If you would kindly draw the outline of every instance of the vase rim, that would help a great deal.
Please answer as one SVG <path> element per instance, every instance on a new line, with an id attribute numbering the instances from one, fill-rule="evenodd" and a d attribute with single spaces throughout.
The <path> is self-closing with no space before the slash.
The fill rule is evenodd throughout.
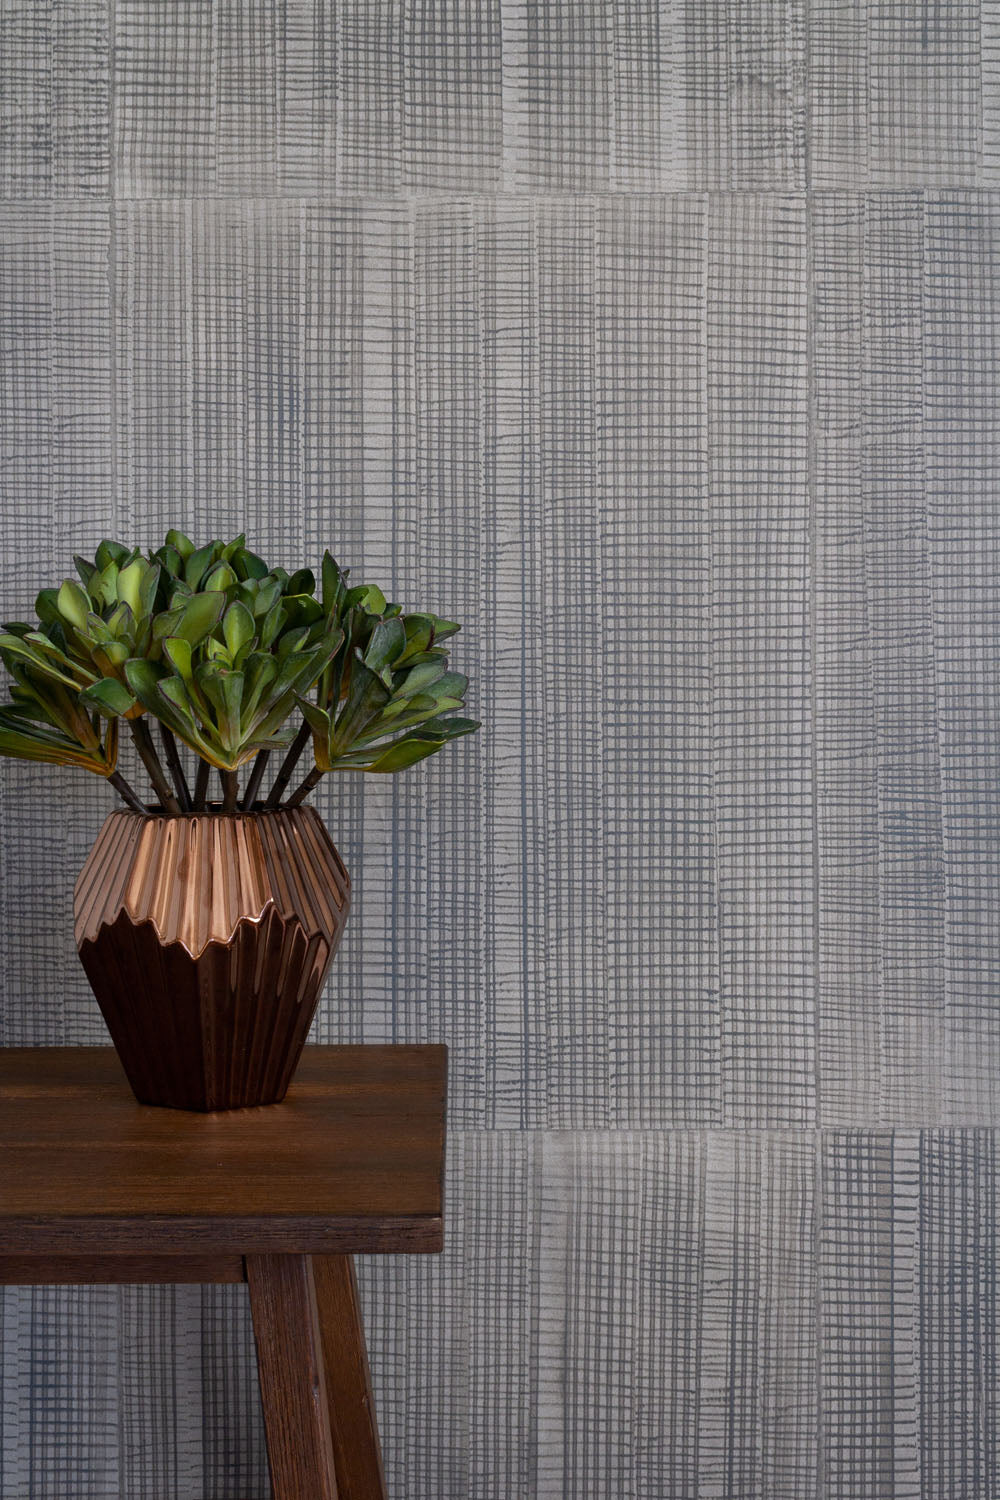
<path id="1" fill-rule="evenodd" d="M 122 806 L 112 809 L 113 812 L 141 819 L 175 822 L 209 817 L 231 821 L 256 818 L 267 815 L 306 811 L 316 811 L 312 804 L 306 802 L 292 808 L 284 804 L 271 808 L 258 801 L 249 809 L 237 808 L 229 812 L 223 811 L 221 802 L 208 803 L 204 809 L 177 813 L 171 813 L 159 806 L 146 804 L 141 812 L 128 806 Z"/>

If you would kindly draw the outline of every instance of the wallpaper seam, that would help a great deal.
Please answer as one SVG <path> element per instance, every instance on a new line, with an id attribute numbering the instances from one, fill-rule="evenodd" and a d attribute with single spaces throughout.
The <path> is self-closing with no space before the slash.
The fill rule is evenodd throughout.
<path id="1" fill-rule="evenodd" d="M 1000 1472 L 996 1379 L 998 1242 L 997 797 L 997 355 L 996 6 L 812 0 L 705 6 L 693 0 L 446 0 L 442 3 L 154 0 L 11 1 L 0 20 L 16 85 L 0 111 L 5 526 L 4 607 L 23 609 L 55 557 L 92 547 L 109 526 L 147 542 L 162 522 L 207 535 L 248 527 L 268 557 L 313 563 L 331 538 L 361 576 L 463 621 L 454 663 L 471 674 L 487 729 L 422 781 L 320 790 L 317 801 L 355 876 L 355 906 L 313 1039 L 451 1043 L 445 1255 L 361 1264 L 367 1328 L 392 1494 L 412 1500 L 952 1500 L 993 1496 Z M 239 1288 L 0 1291 L 0 1496 L 57 1495 L 62 1464 L 91 1498 L 264 1494 L 266 1469 L 250 1326 Z M 2 762 L 6 855 L 0 862 L 0 1034 L 11 1043 L 96 1040 L 100 1023 L 61 923 L 98 801 L 63 778 L 43 806 L 34 770 Z"/>
<path id="2" fill-rule="evenodd" d="M 118 230 L 117 193 L 118 173 L 116 45 L 116 0 L 107 0 L 109 89 L 109 183 L 108 202 L 109 224 L 108 259 L 109 301 L 109 374 L 110 383 L 109 404 L 109 460 L 111 491 L 111 517 L 116 535 L 120 527 L 121 498 L 119 494 L 117 329 L 118 317 Z"/>

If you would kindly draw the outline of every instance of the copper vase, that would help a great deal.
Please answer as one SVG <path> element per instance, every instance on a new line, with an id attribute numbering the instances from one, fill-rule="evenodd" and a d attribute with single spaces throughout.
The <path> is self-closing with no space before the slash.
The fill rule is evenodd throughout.
<path id="1" fill-rule="evenodd" d="M 225 815 L 213 812 L 175 817 L 118 810 L 108 816 L 77 880 L 74 900 L 76 941 L 82 962 L 132 1088 L 139 1102 L 203 1111 L 273 1103 L 283 1099 L 302 1051 L 326 972 L 339 943 L 348 913 L 350 884 L 347 871 L 314 807 Z"/>

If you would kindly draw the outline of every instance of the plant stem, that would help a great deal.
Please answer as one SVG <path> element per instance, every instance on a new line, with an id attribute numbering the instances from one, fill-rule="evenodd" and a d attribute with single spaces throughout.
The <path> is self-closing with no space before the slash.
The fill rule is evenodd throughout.
<path id="1" fill-rule="evenodd" d="M 200 758 L 196 775 L 194 798 L 194 810 L 200 812 L 205 810 L 211 769 L 210 763 Z"/>
<path id="2" fill-rule="evenodd" d="M 189 813 L 192 809 L 192 799 L 174 735 L 166 725 L 161 723 L 160 730 L 168 766 L 182 811 Z"/>
<path id="3" fill-rule="evenodd" d="M 170 787 L 156 751 L 148 725 L 144 719 L 133 719 L 127 721 L 139 754 L 145 766 L 162 807 L 172 815 L 180 815 L 180 806 Z"/>
<path id="4" fill-rule="evenodd" d="M 287 808 L 297 807 L 314 788 L 325 773 L 320 767 L 314 766 L 285 804 Z"/>
<path id="5" fill-rule="evenodd" d="M 270 750 L 264 750 L 257 753 L 246 788 L 241 808 L 245 811 L 252 810 L 264 772 L 270 757 Z"/>
<path id="6" fill-rule="evenodd" d="M 131 786 L 120 772 L 114 770 L 107 779 L 130 808 L 140 813 L 145 814 L 147 810 Z"/>
<path id="7" fill-rule="evenodd" d="M 278 806 L 296 765 L 302 754 L 310 737 L 311 731 L 308 722 L 303 722 L 291 744 L 280 768 L 265 805 L 269 810 Z"/>
<path id="8" fill-rule="evenodd" d="M 231 813 L 236 811 L 239 788 L 239 780 L 237 771 L 220 770 L 220 775 L 223 791 L 223 802 L 222 809 L 223 813 Z"/>

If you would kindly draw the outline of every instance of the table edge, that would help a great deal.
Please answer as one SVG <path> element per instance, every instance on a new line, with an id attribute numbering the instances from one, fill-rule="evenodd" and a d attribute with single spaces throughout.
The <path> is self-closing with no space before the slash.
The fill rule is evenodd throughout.
<path id="1" fill-rule="evenodd" d="M 438 1253 L 444 1249 L 444 1214 L 396 1216 L 346 1216 L 335 1219 L 294 1217 L 258 1218 L 164 1217 L 92 1216 L 48 1218 L 17 1217 L 0 1222 L 0 1255 L 80 1254 L 90 1256 L 124 1254 L 162 1255 L 179 1254 L 339 1254 Z"/>

